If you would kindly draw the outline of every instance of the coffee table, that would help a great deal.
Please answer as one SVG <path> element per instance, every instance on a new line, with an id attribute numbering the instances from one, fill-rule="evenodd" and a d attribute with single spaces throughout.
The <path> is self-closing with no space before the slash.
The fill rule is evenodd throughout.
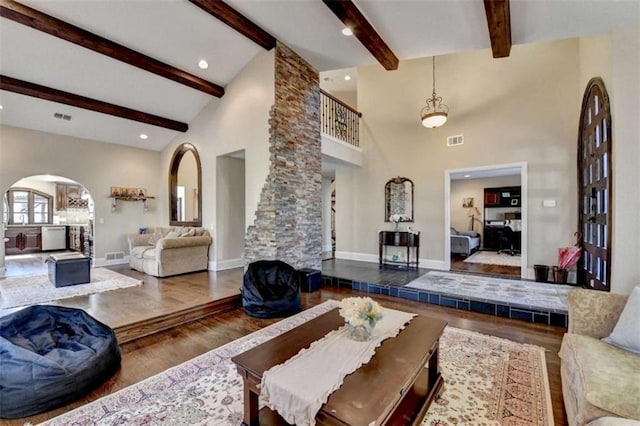
<path id="1" fill-rule="evenodd" d="M 395 338 L 386 339 L 369 362 L 345 378 L 342 386 L 331 394 L 316 416 L 316 423 L 322 425 L 416 425 L 421 422 L 429 406 L 443 385 L 438 363 L 438 348 L 439 340 L 446 325 L 445 321 L 416 316 L 409 323 Z M 244 382 L 244 403 L 243 426 L 266 425 L 283 425 L 287 424 L 278 414 L 267 407 L 259 410 L 258 402 L 260 391 L 259 387 L 264 372 L 274 366 L 283 363 L 313 342 L 320 339 L 332 330 L 345 325 L 336 308 L 281 335 L 232 358 Z"/>

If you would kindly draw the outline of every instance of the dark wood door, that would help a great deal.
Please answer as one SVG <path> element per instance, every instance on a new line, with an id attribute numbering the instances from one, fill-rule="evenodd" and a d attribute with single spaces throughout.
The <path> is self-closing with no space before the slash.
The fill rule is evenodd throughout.
<path id="1" fill-rule="evenodd" d="M 583 98 L 578 143 L 578 168 L 579 208 L 578 222 L 582 235 L 582 255 L 578 263 L 577 283 L 587 288 L 610 291 L 611 254 L 611 221 L 612 217 L 611 164 L 612 143 L 611 134 L 612 123 L 608 96 L 603 81 L 599 78 L 594 78 L 588 84 Z"/>

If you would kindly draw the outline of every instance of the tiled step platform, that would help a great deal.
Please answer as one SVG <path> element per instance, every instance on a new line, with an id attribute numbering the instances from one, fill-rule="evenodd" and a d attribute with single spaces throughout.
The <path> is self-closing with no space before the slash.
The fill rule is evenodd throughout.
<path id="1" fill-rule="evenodd" d="M 567 328 L 566 293 L 573 287 L 566 285 L 547 284 L 528 281 L 489 277 L 480 275 L 443 272 L 424 269 L 401 269 L 385 267 L 381 268 L 374 263 L 341 260 L 323 261 L 322 278 L 323 285 L 351 288 L 355 290 L 401 298 L 530 322 Z"/>

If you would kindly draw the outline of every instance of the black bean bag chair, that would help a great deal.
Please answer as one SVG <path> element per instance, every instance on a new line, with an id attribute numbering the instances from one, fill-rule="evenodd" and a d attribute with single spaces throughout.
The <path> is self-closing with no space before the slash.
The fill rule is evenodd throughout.
<path id="1" fill-rule="evenodd" d="M 249 316 L 260 318 L 271 318 L 288 316 L 301 311 L 300 279 L 296 269 L 284 262 L 277 260 L 262 260 L 251 263 L 244 275 L 242 292 L 243 300 L 243 309 Z"/>
<path id="2" fill-rule="evenodd" d="M 113 330 L 95 319 L 82 310 L 56 306 L 34 305 L 0 318 L 0 418 L 20 418 L 44 412 L 69 403 L 84 395 L 114 374 L 120 366 L 121 358 L 120 348 Z"/>

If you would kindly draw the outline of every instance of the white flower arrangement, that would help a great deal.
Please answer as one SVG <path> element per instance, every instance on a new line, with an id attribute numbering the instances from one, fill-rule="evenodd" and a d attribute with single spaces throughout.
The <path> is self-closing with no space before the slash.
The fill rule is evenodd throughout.
<path id="1" fill-rule="evenodd" d="M 347 323 L 354 327 L 363 326 L 366 322 L 372 329 L 378 321 L 382 318 L 382 309 L 380 305 L 369 297 L 350 297 L 341 300 L 340 305 L 339 314 L 344 318 Z"/>
<path id="2" fill-rule="evenodd" d="M 402 222 L 407 222 L 410 220 L 409 217 L 403 214 L 394 214 L 389 217 L 389 219 L 390 221 L 397 224 L 397 223 Z"/>

